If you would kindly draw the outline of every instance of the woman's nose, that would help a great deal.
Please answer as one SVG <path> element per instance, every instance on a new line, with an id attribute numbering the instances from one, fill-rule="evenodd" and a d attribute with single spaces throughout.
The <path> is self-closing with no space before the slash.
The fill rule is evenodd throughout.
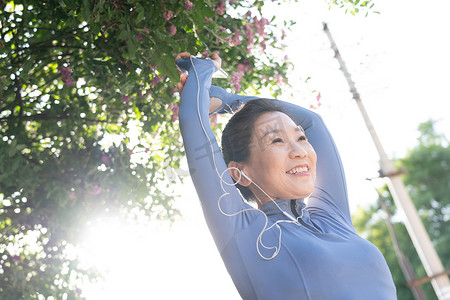
<path id="1" fill-rule="evenodd" d="M 291 143 L 290 156 L 292 158 L 305 158 L 308 154 L 308 153 L 305 147 L 297 142 L 293 142 L 295 143 Z"/>

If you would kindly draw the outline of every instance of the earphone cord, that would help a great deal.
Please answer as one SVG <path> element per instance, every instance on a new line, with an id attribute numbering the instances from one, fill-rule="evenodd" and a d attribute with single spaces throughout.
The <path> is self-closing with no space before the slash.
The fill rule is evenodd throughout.
<path id="1" fill-rule="evenodd" d="M 223 183 L 229 186 L 234 186 L 239 183 L 242 177 L 242 171 L 235 167 L 229 167 L 220 174 L 216 164 L 213 145 L 204 126 L 201 116 L 199 99 L 200 97 L 200 81 L 191 55 L 190 60 L 191 64 L 196 77 L 197 85 L 197 113 L 203 131 L 210 145 L 210 149 L 212 154 L 212 158 L 215 170 L 220 180 L 220 183 L 223 194 L 218 199 L 218 207 L 221 213 L 226 216 L 232 217 L 248 211 L 256 211 L 261 212 L 265 219 L 265 223 L 256 241 L 256 249 L 261 258 L 268 260 L 275 258 L 278 254 L 281 248 L 281 240 L 282 230 L 278 223 L 292 223 L 301 226 L 297 219 L 296 219 L 282 209 L 262 188 L 246 176 L 246 177 L 274 203 L 282 213 L 291 220 L 278 220 L 268 227 L 268 217 L 262 210 L 255 208 L 249 208 L 243 209 L 234 213 L 227 213 L 222 210 L 220 203 L 222 198 L 230 194 L 224 189 Z M 265 232 L 273 228 L 273 227 L 277 227 L 279 231 L 278 242 L 278 246 L 266 246 L 262 241 L 262 237 Z M 233 169 L 238 170 L 240 176 L 236 183 L 228 183 L 222 178 L 228 171 Z M 274 253 L 269 258 L 263 255 L 260 250 L 259 245 L 268 250 L 274 250 Z M 241 198 L 245 201 L 245 200 L 241 194 Z M 262 202 L 258 199 L 262 206 Z"/>

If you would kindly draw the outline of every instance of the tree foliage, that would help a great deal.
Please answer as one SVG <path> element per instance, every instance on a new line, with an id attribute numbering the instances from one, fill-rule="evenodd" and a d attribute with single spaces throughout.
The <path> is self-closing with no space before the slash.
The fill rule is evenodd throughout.
<path id="1" fill-rule="evenodd" d="M 366 17 L 370 12 L 376 13 L 380 13 L 377 11 L 370 10 L 376 5 L 371 0 L 367 1 L 353 0 L 328 0 L 329 6 L 334 5 L 338 6 L 343 9 L 345 9 L 345 13 L 349 12 L 353 15 L 355 15 L 361 12 L 365 12 Z"/>
<path id="2" fill-rule="evenodd" d="M 450 267 L 450 252 L 448 246 L 450 242 L 450 224 L 449 219 L 450 213 L 450 200 L 448 196 L 450 192 L 450 148 L 445 136 L 435 133 L 432 120 L 419 125 L 420 135 L 417 146 L 408 152 L 407 156 L 397 161 L 398 167 L 405 170 L 404 181 L 406 186 L 437 252 L 446 270 Z M 379 248 L 385 257 L 389 266 L 397 288 L 399 300 L 413 299 L 413 296 L 407 284 L 396 257 L 385 221 L 385 215 L 380 211 L 380 205 L 373 205 L 364 211 L 361 207 L 353 217 L 356 229 Z M 378 191 L 393 215 L 394 225 L 401 249 L 410 261 L 417 278 L 425 277 L 426 273 L 403 223 L 399 218 L 395 216 L 398 212 L 388 188 L 385 186 Z M 437 298 L 431 284 L 427 283 L 422 285 L 423 290 L 429 300 Z"/>
<path id="3" fill-rule="evenodd" d="M 236 91 L 269 87 L 276 97 L 290 64 L 282 58 L 283 40 L 293 22 L 285 20 L 283 28 L 277 28 L 260 14 L 264 1 L 180 0 L 161 1 L 125 0 L 19 0 L 0 2 L 0 187 L 0 299 L 46 298 L 50 296 L 60 299 L 81 297 L 79 287 L 86 276 L 96 276 L 95 271 L 81 267 L 71 256 L 69 246 L 78 244 L 83 226 L 98 214 L 136 210 L 145 212 L 149 217 L 171 219 L 178 213 L 172 206 L 174 195 L 166 170 L 178 167 L 183 153 L 178 127 L 175 85 L 179 75 L 174 67 L 173 58 L 177 52 L 206 53 L 219 49 L 231 79 L 219 83 Z"/>

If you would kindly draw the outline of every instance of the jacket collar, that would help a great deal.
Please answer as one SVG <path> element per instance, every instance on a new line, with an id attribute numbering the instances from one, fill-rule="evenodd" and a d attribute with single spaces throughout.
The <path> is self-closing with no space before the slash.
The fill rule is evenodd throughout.
<path id="1" fill-rule="evenodd" d="M 278 215 L 283 213 L 280 208 L 284 211 L 295 217 L 294 213 L 292 212 L 291 205 L 291 199 L 276 199 L 266 203 L 259 208 L 268 216 L 273 216 Z M 306 205 L 303 198 L 300 199 L 295 199 L 295 209 L 298 215 L 303 217 L 301 219 L 309 219 L 309 212 L 305 209 Z"/>

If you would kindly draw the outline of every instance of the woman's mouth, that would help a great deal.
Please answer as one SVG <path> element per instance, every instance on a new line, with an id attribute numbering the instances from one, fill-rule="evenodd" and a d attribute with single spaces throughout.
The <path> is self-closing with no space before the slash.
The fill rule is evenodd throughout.
<path id="1" fill-rule="evenodd" d="M 305 166 L 297 166 L 293 168 L 286 172 L 287 174 L 294 175 L 305 175 L 309 174 L 309 167 L 304 165 Z"/>

